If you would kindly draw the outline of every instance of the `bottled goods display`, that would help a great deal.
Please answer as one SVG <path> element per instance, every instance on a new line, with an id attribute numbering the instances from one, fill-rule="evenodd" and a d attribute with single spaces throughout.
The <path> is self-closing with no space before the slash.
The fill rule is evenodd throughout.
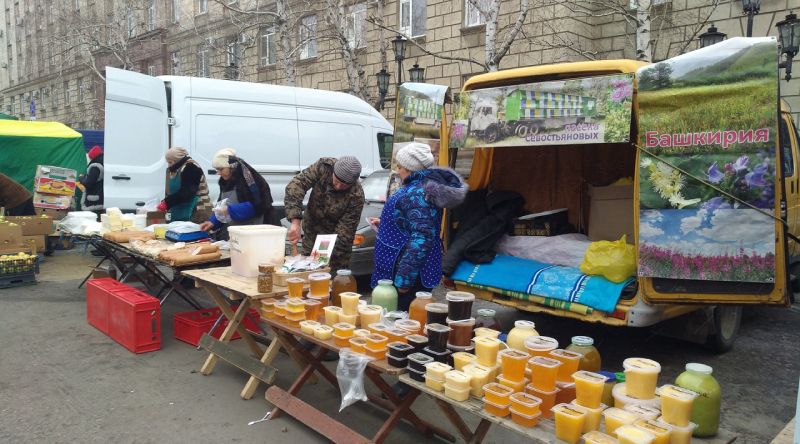
<path id="1" fill-rule="evenodd" d="M 310 294 L 316 296 L 324 296 L 330 294 L 330 289 L 331 275 L 328 273 L 314 273 L 309 275 L 310 290 Z"/>
<path id="2" fill-rule="evenodd" d="M 447 304 L 435 303 L 425 305 L 426 315 L 426 324 L 435 324 L 446 325 L 446 321 L 448 317 L 448 308 Z"/>
<path id="3" fill-rule="evenodd" d="M 601 358 L 599 352 L 593 345 L 594 341 L 592 338 L 585 336 L 576 336 L 572 338 L 572 343 L 565 349 L 582 355 L 579 365 L 579 370 L 594 372 L 600 371 L 601 367 Z"/>
<path id="4" fill-rule="evenodd" d="M 331 300 L 331 304 L 338 307 L 342 306 L 341 300 L 339 296 L 341 293 L 350 292 L 357 293 L 357 286 L 356 281 L 350 270 L 338 270 L 336 277 L 332 280 Z"/>
<path id="5" fill-rule="evenodd" d="M 425 308 L 428 304 L 434 303 L 431 292 L 417 292 L 414 299 L 411 303 L 409 309 L 409 319 L 417 321 L 422 326 L 426 325 L 427 315 Z"/>
<path id="6" fill-rule="evenodd" d="M 391 280 L 379 280 L 377 285 L 372 292 L 372 304 L 383 307 L 387 312 L 396 311 L 397 307 L 398 294 Z"/>
<path id="7" fill-rule="evenodd" d="M 461 347 L 469 346 L 472 338 L 472 333 L 475 322 L 475 318 L 471 318 L 467 319 L 455 321 L 450 319 L 446 319 L 447 325 L 452 329 L 449 337 L 449 344 Z"/>
<path id="8" fill-rule="evenodd" d="M 502 333 L 502 327 L 500 321 L 496 317 L 496 311 L 489 309 L 477 309 L 477 316 L 475 322 L 475 329 L 481 328 L 485 328 L 497 331 Z"/>
<path id="9" fill-rule="evenodd" d="M 539 336 L 538 332 L 535 329 L 535 324 L 530 321 L 520 320 L 515 322 L 515 326 L 508 334 L 506 342 L 508 346 L 519 351 L 527 352 L 525 345 L 525 340 L 532 336 Z"/>
<path id="10" fill-rule="evenodd" d="M 676 380 L 675 385 L 700 394 L 694 401 L 690 421 L 698 425 L 693 434 L 698 437 L 706 437 L 714 435 L 719 428 L 721 404 L 721 387 L 712 375 L 713 369 L 709 366 L 697 363 L 690 363 L 685 366 L 685 371 Z"/>
<path id="11" fill-rule="evenodd" d="M 643 358 L 628 358 L 622 363 L 625 371 L 627 395 L 637 399 L 648 400 L 655 397 L 655 391 L 657 384 L 657 380 L 661 369 L 660 364 L 652 360 Z"/>
<path id="12" fill-rule="evenodd" d="M 468 292 L 456 291 L 451 291 L 446 294 L 446 298 L 448 307 L 448 318 L 454 321 L 464 320 L 471 318 L 472 307 L 475 299 L 474 295 Z"/>

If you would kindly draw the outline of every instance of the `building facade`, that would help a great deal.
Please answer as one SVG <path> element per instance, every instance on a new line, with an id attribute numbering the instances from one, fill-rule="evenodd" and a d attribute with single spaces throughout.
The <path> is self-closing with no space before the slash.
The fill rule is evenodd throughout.
<path id="1" fill-rule="evenodd" d="M 100 129 L 104 128 L 105 66 L 114 66 L 156 76 L 167 75 L 199 76 L 275 84 L 293 84 L 302 87 L 351 92 L 375 104 L 379 98 L 375 74 L 383 67 L 392 74 L 388 97 L 394 96 L 398 68 L 391 42 L 400 32 L 408 38 L 402 76 L 415 63 L 425 69 L 425 82 L 446 85 L 457 91 L 468 77 L 494 68 L 487 67 L 487 39 L 500 49 L 518 23 L 516 36 L 497 66 L 501 69 L 552 63 L 598 59 L 637 58 L 636 12 L 644 3 L 650 14 L 650 51 L 655 62 L 698 48 L 700 36 L 712 23 L 730 38 L 744 35 L 747 24 L 740 0 L 485 0 L 285 0 L 265 2 L 256 0 L 4 0 L 0 15 L 0 111 L 24 119 L 60 121 L 74 128 Z M 754 17 L 753 36 L 778 36 L 775 26 L 792 8 L 800 9 L 800 0 L 762 0 L 760 13 Z M 781 81 L 781 94 L 797 117 L 800 112 L 800 80 Z M 493 7 L 498 6 L 495 38 L 485 22 L 493 23 Z M 383 112 L 391 120 L 393 111 L 390 103 Z M 519 13 L 526 3 L 530 7 L 522 20 Z"/>

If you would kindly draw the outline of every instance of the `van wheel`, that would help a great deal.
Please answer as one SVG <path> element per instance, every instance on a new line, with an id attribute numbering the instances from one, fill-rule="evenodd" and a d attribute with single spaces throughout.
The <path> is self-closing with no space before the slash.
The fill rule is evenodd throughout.
<path id="1" fill-rule="evenodd" d="M 742 310 L 742 306 L 716 306 L 713 311 L 713 320 L 716 333 L 713 335 L 709 335 L 706 342 L 706 346 L 712 351 L 716 353 L 723 353 L 729 351 L 733 346 L 737 337 L 741 322 Z"/>
<path id="2" fill-rule="evenodd" d="M 517 136 L 523 138 L 525 137 L 528 132 L 528 127 L 525 125 L 521 125 L 517 127 L 516 132 Z"/>
<path id="3" fill-rule="evenodd" d="M 485 131 L 485 140 L 490 143 L 492 143 L 496 141 L 498 137 L 498 130 L 496 126 L 488 127 Z"/>

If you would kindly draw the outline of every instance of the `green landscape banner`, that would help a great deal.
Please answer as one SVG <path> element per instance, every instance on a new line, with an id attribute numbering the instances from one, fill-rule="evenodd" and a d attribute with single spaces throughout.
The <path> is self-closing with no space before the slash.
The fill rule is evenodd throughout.
<path id="1" fill-rule="evenodd" d="M 450 148 L 475 147 L 532 146 L 576 144 L 629 143 L 633 93 L 634 73 L 561 81 L 545 82 L 461 92 L 454 95 L 453 122 L 450 139 Z"/>
<path id="2" fill-rule="evenodd" d="M 641 68 L 637 73 L 638 83 L 640 155 L 639 182 L 640 215 L 639 228 L 639 275 L 662 278 L 748 282 L 775 282 L 775 221 L 772 217 L 776 211 L 775 197 L 778 136 L 778 48 L 775 38 L 733 38 L 717 44 L 668 60 Z"/>

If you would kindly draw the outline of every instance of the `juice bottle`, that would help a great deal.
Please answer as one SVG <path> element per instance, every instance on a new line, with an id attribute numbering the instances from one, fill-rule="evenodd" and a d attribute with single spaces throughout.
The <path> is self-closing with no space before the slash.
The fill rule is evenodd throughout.
<path id="1" fill-rule="evenodd" d="M 341 307 L 341 300 L 339 295 L 344 292 L 357 292 L 357 286 L 356 281 L 350 270 L 338 270 L 337 275 L 332 282 L 332 305 L 339 307 Z"/>
<path id="2" fill-rule="evenodd" d="M 582 355 L 579 365 L 579 370 L 582 370 L 592 372 L 598 372 L 601 368 L 601 358 L 599 352 L 593 345 L 593 339 L 586 336 L 576 336 L 572 338 L 572 344 L 565 349 Z"/>
<path id="3" fill-rule="evenodd" d="M 695 392 L 700 395 L 694 400 L 690 422 L 698 424 L 692 435 L 699 437 L 706 437 L 714 435 L 719 427 L 721 400 L 721 388 L 717 381 L 711 376 L 713 369 L 709 366 L 697 363 L 689 363 L 685 366 L 686 371 L 677 377 L 675 385 Z"/>
<path id="4" fill-rule="evenodd" d="M 409 319 L 418 321 L 422 327 L 426 324 L 427 312 L 426 314 L 425 306 L 434 302 L 431 292 L 417 292 L 415 299 L 411 302 L 409 310 Z"/>
<path id="5" fill-rule="evenodd" d="M 499 320 L 496 317 L 496 311 L 489 309 L 477 309 L 477 317 L 475 323 L 475 328 L 486 328 L 502 332 L 502 327 Z"/>
<path id="6" fill-rule="evenodd" d="M 392 280 L 379 280 L 377 286 L 373 289 L 372 296 L 372 304 L 383 307 L 387 312 L 396 311 L 397 307 L 398 294 L 393 285 L 394 284 Z"/>

